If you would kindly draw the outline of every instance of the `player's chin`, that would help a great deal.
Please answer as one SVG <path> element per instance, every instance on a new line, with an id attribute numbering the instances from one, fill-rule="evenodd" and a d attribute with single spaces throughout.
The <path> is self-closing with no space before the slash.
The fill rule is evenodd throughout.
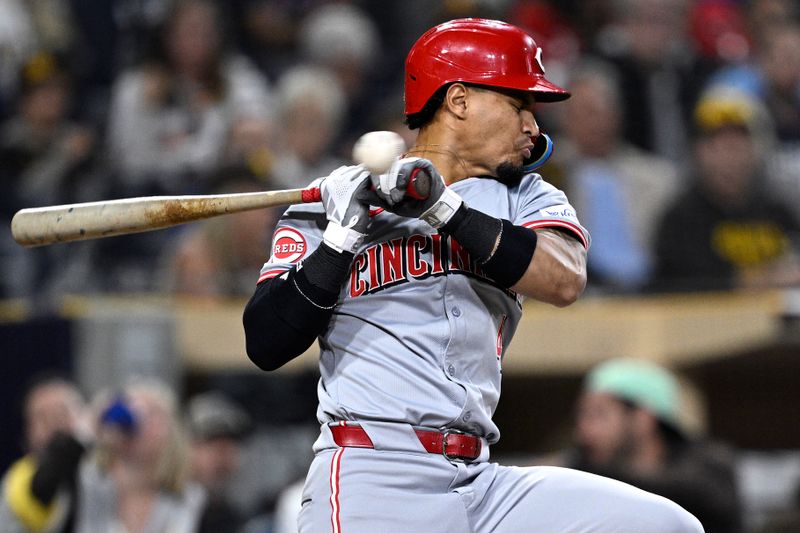
<path id="1" fill-rule="evenodd" d="M 504 161 L 496 167 L 494 179 L 508 186 L 516 186 L 521 180 L 524 175 L 523 165 L 508 161 Z"/>

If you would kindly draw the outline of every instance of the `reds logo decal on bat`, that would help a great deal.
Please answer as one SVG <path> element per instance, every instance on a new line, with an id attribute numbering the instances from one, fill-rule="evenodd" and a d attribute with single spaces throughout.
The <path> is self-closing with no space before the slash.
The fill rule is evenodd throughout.
<path id="1" fill-rule="evenodd" d="M 297 263 L 305 254 L 308 248 L 306 240 L 300 232 L 291 228 L 284 227 L 276 231 L 273 240 L 273 249 L 272 251 L 274 259 L 281 262 Z"/>

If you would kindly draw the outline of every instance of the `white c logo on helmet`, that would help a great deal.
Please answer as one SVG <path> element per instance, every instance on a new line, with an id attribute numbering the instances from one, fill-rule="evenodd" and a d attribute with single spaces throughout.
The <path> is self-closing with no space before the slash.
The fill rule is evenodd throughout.
<path id="1" fill-rule="evenodd" d="M 545 74 L 545 69 L 542 62 L 542 49 L 541 47 L 537 47 L 535 58 L 542 72 L 542 74 Z"/>

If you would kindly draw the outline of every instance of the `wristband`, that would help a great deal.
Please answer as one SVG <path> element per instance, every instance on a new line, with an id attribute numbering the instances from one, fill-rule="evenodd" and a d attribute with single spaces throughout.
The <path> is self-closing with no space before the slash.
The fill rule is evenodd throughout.
<path id="1" fill-rule="evenodd" d="M 452 217 L 463 203 L 463 201 L 460 196 L 449 188 L 444 188 L 442 195 L 439 198 L 429 209 L 422 213 L 419 217 L 433 227 L 438 229 L 446 224 Z"/>
<path id="2" fill-rule="evenodd" d="M 482 265 L 485 273 L 492 279 L 502 286 L 509 288 L 516 284 L 525 274 L 534 254 L 538 240 L 538 236 L 534 230 L 514 225 L 508 220 L 502 220 L 502 231 L 496 249 L 489 259 Z"/>
<path id="3" fill-rule="evenodd" d="M 440 230 L 440 232 L 453 235 L 457 241 L 469 251 L 473 259 L 482 264 L 494 254 L 498 246 L 502 231 L 502 224 L 500 219 L 487 215 L 482 212 L 468 207 L 465 202 L 463 203 Z"/>
<path id="4" fill-rule="evenodd" d="M 333 305 L 340 290 L 347 280 L 354 255 L 348 252 L 338 252 L 323 242 L 312 254 L 298 265 L 295 277 L 301 282 L 296 286 L 304 295 L 317 304 L 324 306 Z M 318 289 L 324 292 L 318 294 Z M 310 283 L 311 287 L 305 287 Z"/>
<path id="5" fill-rule="evenodd" d="M 463 205 L 454 214 L 449 221 L 440 231 L 451 235 L 464 247 L 468 250 L 475 261 L 480 265 L 487 276 L 503 287 L 509 288 L 518 282 L 525 273 L 531 261 L 538 241 L 537 234 L 533 230 L 512 224 L 510 221 L 493 217 L 482 212 Z"/>
<path id="6" fill-rule="evenodd" d="M 354 230 L 343 226 L 331 220 L 327 226 L 323 234 L 323 241 L 339 253 L 346 252 L 355 253 L 361 245 L 364 239 L 365 235 Z"/>

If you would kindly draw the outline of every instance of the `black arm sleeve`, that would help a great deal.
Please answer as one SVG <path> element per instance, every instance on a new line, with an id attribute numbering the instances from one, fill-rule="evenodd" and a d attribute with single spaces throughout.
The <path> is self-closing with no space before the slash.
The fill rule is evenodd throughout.
<path id="1" fill-rule="evenodd" d="M 346 280 L 354 255 L 346 252 L 339 253 L 323 243 L 298 267 L 289 271 L 287 275 L 265 281 L 258 285 L 255 292 L 244 309 L 243 320 L 248 357 L 261 369 L 269 371 L 279 368 L 308 349 L 317 337 L 327 326 L 338 298 L 339 289 Z"/>
<path id="2" fill-rule="evenodd" d="M 52 501 L 60 487 L 67 485 L 74 485 L 80 460 L 85 450 L 84 446 L 72 436 L 62 433 L 57 433 L 47 445 L 41 458 L 31 483 L 31 494 L 44 505 L 49 505 Z"/>
<path id="3" fill-rule="evenodd" d="M 462 204 L 447 224 L 442 228 L 442 232 L 450 234 L 463 246 L 467 249 L 483 268 L 487 275 L 502 286 L 508 288 L 520 280 L 525 273 L 531 261 L 538 241 L 536 232 L 520 226 L 513 225 L 510 221 L 493 217 Z"/>

